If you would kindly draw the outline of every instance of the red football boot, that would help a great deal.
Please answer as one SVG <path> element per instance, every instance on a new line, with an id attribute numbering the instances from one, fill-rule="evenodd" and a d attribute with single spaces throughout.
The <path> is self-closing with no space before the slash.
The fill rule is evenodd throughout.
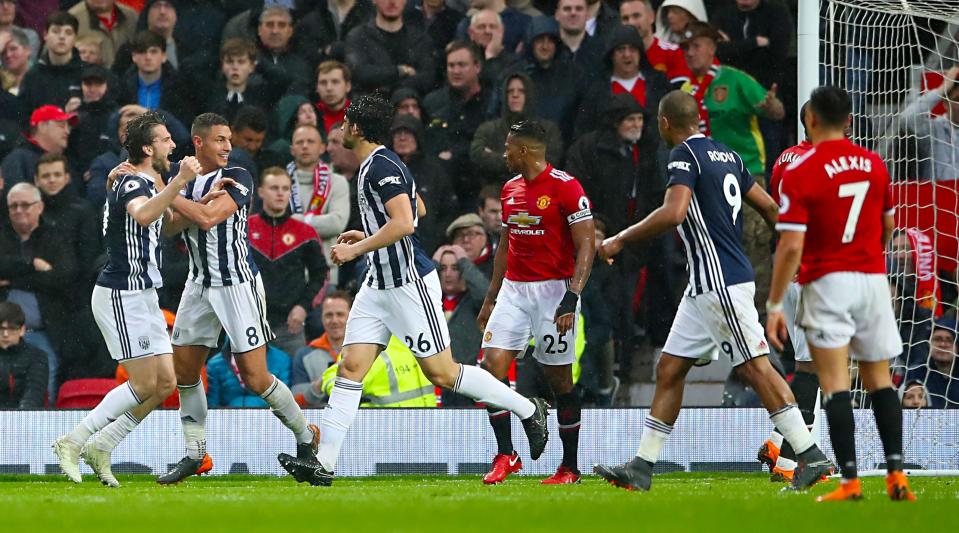
<path id="1" fill-rule="evenodd" d="M 505 480 L 507 476 L 522 469 L 522 463 L 517 453 L 514 451 L 512 455 L 498 454 L 494 457 L 491 470 L 483 477 L 483 484 L 496 484 Z"/>
<path id="2" fill-rule="evenodd" d="M 565 466 L 560 466 L 553 475 L 541 481 L 541 484 L 548 485 L 575 484 L 580 483 L 580 474 L 577 473 Z"/>

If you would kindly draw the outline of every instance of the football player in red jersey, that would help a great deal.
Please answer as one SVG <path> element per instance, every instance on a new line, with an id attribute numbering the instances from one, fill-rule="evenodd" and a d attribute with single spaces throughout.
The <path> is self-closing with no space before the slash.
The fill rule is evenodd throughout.
<path id="1" fill-rule="evenodd" d="M 563 445 L 563 460 L 555 474 L 544 480 L 544 484 L 578 483 L 580 478 L 577 462 L 581 407 L 579 398 L 573 389 L 572 365 L 575 361 L 575 335 L 580 295 L 588 279 L 595 254 L 595 234 L 590 202 L 576 178 L 552 167 L 545 159 L 547 134 L 540 123 L 528 120 L 513 125 L 507 138 L 504 157 L 510 171 L 519 174 L 504 185 L 501 195 L 503 228 L 495 257 L 490 287 L 477 321 L 484 333 L 482 366 L 499 379 L 506 379 L 510 362 L 535 339 L 534 357 L 541 364 L 555 398 L 560 435 Z M 490 406 L 489 415 L 499 448 L 491 469 L 483 478 L 485 484 L 498 483 L 523 466 L 511 442 L 509 412 Z"/>
<path id="2" fill-rule="evenodd" d="M 787 334 L 783 300 L 790 281 L 799 270 L 797 281 L 802 285 L 801 304 L 797 319 L 805 333 L 823 392 L 832 445 L 843 476 L 840 487 L 817 501 L 861 500 L 862 496 L 856 465 L 855 430 L 850 391 L 849 358 L 858 362 L 860 376 L 868 392 L 887 461 L 887 491 L 892 500 L 915 500 L 903 473 L 902 414 L 899 399 L 891 381 L 889 362 L 903 351 L 885 273 L 884 249 L 894 231 L 895 214 L 888 172 L 880 156 L 847 140 L 844 130 L 851 114 L 851 99 L 844 89 L 827 85 L 813 91 L 806 112 L 806 129 L 814 147 L 801 158 L 789 165 L 784 173 L 780 197 L 781 207 L 777 228 L 780 234 L 767 310 L 767 330 L 770 340 L 780 349 Z"/>
<path id="3" fill-rule="evenodd" d="M 819 395 L 819 384 L 803 331 L 795 322 L 795 314 L 797 309 L 800 290 L 798 283 L 792 281 L 789 286 L 784 301 L 784 308 L 790 340 L 793 347 L 795 367 L 790 386 L 807 426 L 811 431 L 815 421 L 816 409 L 815 405 Z M 783 436 L 774 428 L 769 438 L 761 447 L 757 455 L 758 460 L 769 467 L 772 481 L 791 481 L 793 476 L 796 464 L 796 455 L 788 441 L 784 441 Z M 769 184 L 769 194 L 779 206 L 782 176 L 787 166 L 798 159 L 813 147 L 807 135 L 802 142 L 783 151 L 774 163 Z M 805 111 L 808 105 L 804 103 L 800 110 L 800 117 L 805 133 Z"/>

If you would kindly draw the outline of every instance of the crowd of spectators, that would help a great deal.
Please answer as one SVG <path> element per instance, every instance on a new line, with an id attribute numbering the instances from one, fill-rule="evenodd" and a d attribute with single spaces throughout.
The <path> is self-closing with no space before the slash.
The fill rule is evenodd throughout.
<path id="1" fill-rule="evenodd" d="M 412 170 L 427 211 L 416 233 L 438 267 L 455 360 L 476 365 L 482 340 L 474 320 L 488 285 L 501 226 L 500 186 L 510 177 L 501 155 L 509 125 L 526 118 L 541 119 L 549 136 L 548 161 L 578 177 L 593 202 L 599 239 L 642 219 L 661 203 L 665 189 L 664 162 L 668 152 L 658 135 L 655 116 L 659 99 L 675 87 L 691 92 L 701 105 L 701 130 L 738 151 L 761 184 L 778 152 L 797 141 L 790 125 L 797 112 L 794 91 L 795 1 L 767 0 L 173 0 L 0 0 L 0 295 L 0 374 L 0 407 L 53 406 L 59 385 L 69 379 L 114 376 L 115 370 L 87 305 L 95 278 L 106 258 L 100 228 L 108 172 L 127 157 L 122 147 L 127 121 L 151 109 L 163 113 L 177 147 L 173 158 L 191 154 L 190 124 L 198 114 L 213 111 L 231 121 L 233 138 L 229 164 L 248 168 L 258 188 L 249 225 L 250 245 L 265 282 L 270 325 L 277 334 L 267 359 L 271 372 L 289 383 L 303 405 L 323 405 L 326 373 L 337 360 L 351 298 L 366 271 L 363 260 L 336 267 L 329 260 L 330 247 L 342 230 L 359 229 L 355 181 L 361 163 L 344 145 L 340 126 L 351 99 L 375 91 L 387 96 L 395 109 L 389 145 Z M 584 346 L 576 375 L 584 398 L 597 405 L 613 405 L 618 383 L 637 379 L 630 370 L 665 341 L 685 278 L 681 244 L 671 235 L 626 250 L 614 265 L 598 261 L 583 297 Z M 934 408 L 959 403 L 954 322 L 938 320 L 925 361 L 908 354 L 907 397 Z M 210 405 L 247 406 L 262 404 L 237 378 L 228 339 L 206 367 Z M 744 241 L 757 274 L 757 303 L 765 301 L 771 267 L 769 230 L 747 209 Z M 187 271 L 185 244 L 176 237 L 164 238 L 162 308 L 175 312 Z M 959 109 L 952 105 L 945 117 L 924 125 L 941 138 L 929 173 L 954 173 L 955 122 Z M 959 101 L 951 82 L 903 111 L 918 117 L 945 96 Z M 373 405 L 391 404 L 371 383 L 368 398 Z M 382 372 L 403 368 L 405 354 L 387 350 L 394 364 Z M 443 392 L 441 405 L 465 405 L 463 397 Z"/>

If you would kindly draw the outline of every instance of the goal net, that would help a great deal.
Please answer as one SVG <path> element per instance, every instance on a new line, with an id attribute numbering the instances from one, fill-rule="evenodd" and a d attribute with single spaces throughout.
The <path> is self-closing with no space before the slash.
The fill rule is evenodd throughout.
<path id="1" fill-rule="evenodd" d="M 903 397 L 904 408 L 922 408 L 906 420 L 904 435 L 906 448 L 926 449 L 915 466 L 933 470 L 954 467 L 959 457 L 959 434 L 956 427 L 944 423 L 933 431 L 919 431 L 916 422 L 936 417 L 936 409 L 959 408 L 959 362 L 956 357 L 957 249 L 959 230 L 959 125 L 959 87 L 951 88 L 959 69 L 951 70 L 957 63 L 959 31 L 959 3 L 954 0 L 822 0 L 819 5 L 819 81 L 844 87 L 852 96 L 853 110 L 852 136 L 855 142 L 878 152 L 885 160 L 892 176 L 897 207 L 897 231 L 887 253 L 887 265 L 904 352 L 894 363 L 894 381 Z M 857 412 L 861 466 L 881 467 L 882 451 L 870 411 Z M 856 398 L 860 407 L 868 407 L 868 399 L 857 380 Z"/>

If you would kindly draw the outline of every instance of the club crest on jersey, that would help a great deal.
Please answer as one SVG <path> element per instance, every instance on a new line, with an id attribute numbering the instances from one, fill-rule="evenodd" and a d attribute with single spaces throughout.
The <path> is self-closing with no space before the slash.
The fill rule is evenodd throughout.
<path id="1" fill-rule="evenodd" d="M 537 204 L 536 204 L 539 209 L 546 209 L 550 205 L 551 199 L 548 195 L 543 195 L 537 199 Z"/>
<path id="2" fill-rule="evenodd" d="M 484 342 L 487 342 L 491 341 L 492 337 L 493 336 L 491 331 L 487 331 L 484 336 Z"/>
<path id="3" fill-rule="evenodd" d="M 712 97 L 717 103 L 721 103 L 725 102 L 728 96 L 728 86 L 717 86 L 712 89 Z"/>
<path id="4" fill-rule="evenodd" d="M 508 218 L 508 224 L 515 224 L 520 227 L 529 227 L 533 225 L 539 225 L 542 218 L 541 216 L 532 216 L 525 212 L 521 212 L 516 214 L 511 214 Z"/>
<path id="5" fill-rule="evenodd" d="M 289 246 L 293 244 L 295 240 L 295 237 L 290 233 L 286 233 L 282 235 L 281 239 L 284 245 L 285 245 Z"/>
<path id="6" fill-rule="evenodd" d="M 138 339 L 138 344 L 141 349 L 145 350 L 149 349 L 150 345 L 150 341 L 149 337 L 145 336 L 140 336 Z"/>

